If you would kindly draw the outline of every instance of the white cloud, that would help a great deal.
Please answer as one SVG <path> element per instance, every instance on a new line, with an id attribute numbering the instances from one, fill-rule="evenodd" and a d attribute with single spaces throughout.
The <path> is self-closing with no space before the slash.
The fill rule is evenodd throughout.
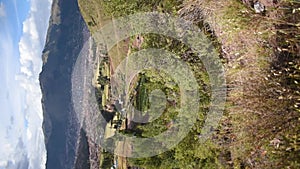
<path id="1" fill-rule="evenodd" d="M 0 97 L 1 112 L 0 133 L 0 151 L 1 149 L 0 158 L 0 168 L 7 165 L 9 160 L 19 158 L 16 156 L 15 158 L 16 145 L 18 144 L 19 138 L 24 138 L 24 115 L 22 115 L 22 109 L 23 105 L 22 98 L 22 90 L 18 83 L 15 83 L 15 78 L 14 78 L 17 68 L 16 60 L 14 56 L 17 55 L 16 50 L 14 47 L 12 38 L 4 31 L 3 33 L 1 32 L 0 36 L 2 37 L 0 40 L 0 64 L 1 62 L 0 71 L 0 75 L 1 79 L 0 84 L 1 88 Z M 6 26 L 4 23 L 4 27 Z"/>
<path id="2" fill-rule="evenodd" d="M 30 0 L 31 6 L 28 17 L 23 23 L 23 34 L 19 43 L 15 45 L 12 39 L 15 35 L 10 34 L 7 30 L 9 31 L 8 24 L 1 25 L 4 32 L 0 31 L 0 74 L 1 78 L 0 83 L 1 90 L 0 95 L 0 100 L 1 112 L 5 112 L 1 114 L 0 125 L 0 169 L 5 168 L 27 168 L 32 169 L 41 168 L 45 168 L 46 156 L 46 152 L 42 127 L 43 116 L 41 104 L 41 93 L 38 79 L 42 66 L 42 59 L 41 57 L 47 30 L 52 0 Z M 2 16 L 4 9 L 4 5 L 0 1 L 0 16 Z M 16 59 L 20 52 L 19 63 Z"/>
<path id="3" fill-rule="evenodd" d="M 29 163 L 29 161 L 26 152 L 24 152 L 25 145 L 24 144 L 22 139 L 20 138 L 19 138 L 17 143 L 15 147 L 15 149 L 13 154 L 13 158 L 9 160 L 4 163 L 1 164 L 6 167 L 4 168 L 6 169 L 28 169 Z"/>
<path id="4" fill-rule="evenodd" d="M 0 2 L 0 17 L 5 17 L 6 15 L 5 6 L 3 2 Z"/>
<path id="5" fill-rule="evenodd" d="M 26 133 L 27 151 L 29 163 L 29 168 L 35 169 L 36 168 L 45 168 L 46 156 L 46 152 L 44 142 L 44 137 L 42 129 L 42 125 L 43 115 L 41 104 L 41 92 L 38 79 L 41 71 L 42 65 L 42 59 L 41 57 L 43 49 L 47 31 L 51 4 L 51 0 L 31 0 L 31 6 L 29 16 L 23 23 L 23 34 L 19 44 L 20 59 L 21 67 L 20 65 L 21 74 L 17 77 L 25 91 L 25 103 L 27 108 L 25 110 L 26 118 L 28 122 L 28 127 Z"/>

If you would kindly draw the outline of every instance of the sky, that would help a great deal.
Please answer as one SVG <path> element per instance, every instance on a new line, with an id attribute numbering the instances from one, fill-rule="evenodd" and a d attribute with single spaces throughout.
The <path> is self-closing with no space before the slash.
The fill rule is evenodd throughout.
<path id="1" fill-rule="evenodd" d="M 45 168 L 46 156 L 46 152 L 42 127 L 43 116 L 41 102 L 41 93 L 38 78 L 42 68 L 42 61 L 41 56 L 45 41 L 48 25 L 52 0 L 0 0 L 0 114 L 0 169 L 34 169 Z"/>

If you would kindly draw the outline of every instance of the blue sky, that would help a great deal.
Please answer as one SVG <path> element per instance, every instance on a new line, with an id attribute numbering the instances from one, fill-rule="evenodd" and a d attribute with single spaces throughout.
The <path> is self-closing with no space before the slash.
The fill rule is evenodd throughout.
<path id="1" fill-rule="evenodd" d="M 1 110 L 0 127 L 0 169 L 5 168 L 33 168 L 31 169 L 45 168 L 46 152 L 44 142 L 44 138 L 42 130 L 42 121 L 41 92 L 39 86 L 38 76 L 42 67 L 42 63 L 41 56 L 45 40 L 48 24 L 52 0 L 0 0 L 0 91 L 0 106 Z"/>

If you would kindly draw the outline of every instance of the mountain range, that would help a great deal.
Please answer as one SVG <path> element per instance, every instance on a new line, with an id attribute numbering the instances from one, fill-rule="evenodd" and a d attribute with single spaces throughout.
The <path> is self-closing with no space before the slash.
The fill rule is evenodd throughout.
<path id="1" fill-rule="evenodd" d="M 71 92 L 71 77 L 73 68 L 81 49 L 90 36 L 88 29 L 80 13 L 77 0 L 53 0 L 51 14 L 45 47 L 43 53 L 43 66 L 42 71 L 40 74 L 40 84 L 42 92 L 42 102 L 44 118 L 43 125 L 43 129 L 45 137 L 45 142 L 47 153 L 46 169 L 51 169 L 89 168 L 89 147 L 87 137 L 85 131 L 80 128 L 79 120 L 76 115 L 72 105 Z"/>

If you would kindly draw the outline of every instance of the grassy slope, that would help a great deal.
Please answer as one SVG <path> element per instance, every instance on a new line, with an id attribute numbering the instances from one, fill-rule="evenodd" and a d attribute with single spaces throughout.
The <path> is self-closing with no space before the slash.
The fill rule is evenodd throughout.
<path id="1" fill-rule="evenodd" d="M 232 142 L 228 146 L 235 168 L 245 167 L 254 168 L 299 168 L 299 107 L 299 87 L 298 83 L 299 79 L 299 45 L 300 41 L 299 34 L 299 24 L 300 20 L 299 7 L 299 2 L 288 0 L 275 4 L 264 2 L 268 10 L 265 16 L 254 14 L 253 10 L 240 2 L 227 0 L 219 1 L 204 0 L 189 2 L 199 7 L 205 15 L 205 20 L 214 32 L 222 47 L 223 57 L 227 58 L 227 76 L 229 88 L 229 105 L 227 109 L 228 114 L 221 129 L 226 128 L 225 134 L 230 128 L 230 132 L 225 137 L 231 138 Z"/>
<path id="2" fill-rule="evenodd" d="M 185 1 L 183 8 L 180 8 L 179 14 L 192 20 L 197 24 L 204 25 L 198 14 L 204 15 L 204 22 L 209 29 L 208 31 L 213 33 L 213 37 L 219 45 L 224 58 L 228 83 L 229 97 L 225 116 L 221 123 L 220 129 L 216 133 L 214 143 L 207 143 L 208 147 L 196 147 L 200 151 L 204 151 L 206 155 L 196 154 L 193 150 L 189 154 L 182 152 L 176 152 L 186 156 L 176 157 L 179 161 L 190 156 L 206 159 L 205 163 L 215 163 L 208 161 L 218 157 L 224 168 L 289 168 L 296 168 L 299 164 L 299 97 L 299 55 L 299 25 L 294 25 L 299 23 L 299 2 L 291 0 L 286 0 L 276 6 L 265 2 L 268 10 L 266 16 L 255 14 L 252 9 L 236 0 L 225 0 L 219 1 L 211 0 Z M 82 13 L 92 32 L 101 27 L 111 16 L 106 16 L 101 12 L 102 0 L 94 0 L 87 3 L 80 2 Z M 175 153 L 171 151 L 158 157 L 154 157 L 147 160 L 141 159 L 141 165 L 150 165 L 152 161 L 163 160 L 167 164 L 171 161 L 165 157 Z M 189 150 L 194 143 L 187 142 L 191 139 L 185 139 L 176 151 L 183 149 Z M 172 8 L 172 4 L 168 2 L 166 10 L 176 13 L 179 8 Z M 112 62 L 120 57 L 116 53 L 120 53 L 117 47 L 111 51 L 112 56 L 117 56 Z M 135 6 L 128 6 L 126 13 L 134 12 Z M 160 11 L 164 9 L 158 5 L 151 9 Z M 279 140 L 279 148 L 273 141 Z M 120 15 L 117 11 L 111 15 Z M 218 148 L 215 143 L 222 145 Z M 186 143 L 190 147 L 183 147 Z M 283 61 L 278 60 L 289 57 Z M 115 61 L 116 66 L 120 61 Z"/>

